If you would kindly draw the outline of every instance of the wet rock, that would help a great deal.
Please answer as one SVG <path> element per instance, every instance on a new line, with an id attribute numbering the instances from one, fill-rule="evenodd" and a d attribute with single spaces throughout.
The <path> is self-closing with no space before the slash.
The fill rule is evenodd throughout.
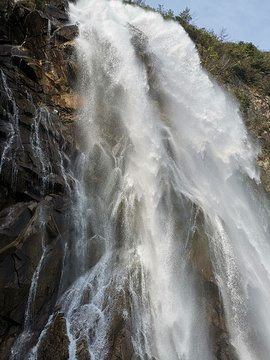
<path id="1" fill-rule="evenodd" d="M 35 37 L 40 36 L 47 34 L 48 30 L 48 18 L 44 16 L 43 16 L 41 12 L 35 10 L 35 11 L 30 12 L 28 16 L 26 17 L 25 22 L 27 30 L 27 35 L 31 37 Z"/>
<path id="2" fill-rule="evenodd" d="M 76 345 L 77 345 L 76 355 L 78 360 L 91 360 L 91 356 L 88 349 L 88 345 L 86 339 L 81 339 L 79 340 L 78 340 Z"/>
<path id="3" fill-rule="evenodd" d="M 91 290 L 89 286 L 85 289 L 84 290 L 82 297 L 81 302 L 82 305 L 87 304 L 89 304 L 91 299 Z"/>
<path id="4" fill-rule="evenodd" d="M 0 186 L 0 210 L 1 210 L 7 206 L 9 202 L 8 195 L 8 189 L 5 187 L 1 185 Z"/>
<path id="5" fill-rule="evenodd" d="M 56 6 L 51 4 L 47 4 L 46 11 L 47 14 L 51 17 L 58 20 L 58 21 L 63 22 L 68 22 L 69 18 L 68 15 L 64 9 L 62 10 L 59 5 L 58 7 Z"/>
<path id="6" fill-rule="evenodd" d="M 22 56 L 24 54 L 23 51 L 16 46 L 4 44 L 5 45 L 0 45 L 0 57 L 3 56 L 10 56 L 8 57 L 17 56 Z"/>
<path id="7" fill-rule="evenodd" d="M 3 359 L 8 359 L 9 348 L 15 339 L 17 334 L 22 330 L 30 285 L 31 278 L 26 282 L 20 278 L 22 268 L 18 268 L 18 262 L 23 263 L 25 268 L 29 269 L 32 275 L 34 270 L 30 260 L 24 255 L 18 251 L 16 253 L 7 255 L 0 263 L 0 291 L 1 295 L 0 308 L 0 354 L 3 354 Z M 24 279 L 26 278 L 26 274 L 24 271 L 23 274 Z"/>
<path id="8" fill-rule="evenodd" d="M 25 25 L 25 19 L 30 12 L 30 10 L 19 4 L 15 4 L 14 6 L 9 6 L 12 10 L 7 18 L 7 27 L 8 41 L 14 43 L 12 44 L 20 45 L 22 44 L 26 36 L 27 32 Z"/>
<path id="9" fill-rule="evenodd" d="M 30 287 L 33 280 L 34 271 L 40 266 L 36 287 L 35 296 L 35 300 L 30 308 L 32 321 L 35 325 L 35 331 L 32 336 L 29 346 L 33 346 L 41 330 L 45 325 L 51 312 L 55 305 L 57 295 L 62 271 L 63 257 L 63 244 L 55 221 L 53 224 L 57 230 L 52 231 L 51 227 L 52 215 L 51 211 L 53 208 L 54 198 L 47 198 L 45 202 L 36 210 L 26 227 L 15 241 L 11 245 L 0 252 L 0 291 L 3 295 L 2 308 L 0 308 L 0 315 L 5 321 L 2 325 L 2 331 L 4 340 L 12 331 L 20 332 L 25 319 L 25 313 L 28 300 Z M 28 208 L 32 213 L 35 208 L 35 203 L 29 203 Z M 44 215 L 44 211 L 47 213 L 46 218 L 47 227 L 43 227 Z M 2 347 L 2 351 L 6 350 Z"/>
<path id="10" fill-rule="evenodd" d="M 0 0 L 0 12 L 7 12 L 10 7 L 12 6 L 13 2 L 14 1 L 8 0 Z"/>
<path id="11" fill-rule="evenodd" d="M 90 268 L 97 264 L 100 259 L 104 253 L 105 249 L 105 239 L 97 235 L 95 236 L 89 240 L 88 249 L 89 256 L 88 257 L 87 263 L 89 267 Z"/>
<path id="12" fill-rule="evenodd" d="M 74 144 L 74 111 L 79 107 L 79 97 L 73 88 L 77 77 L 77 68 L 75 64 L 74 46 L 71 40 L 76 36 L 76 28 L 62 26 L 67 19 L 68 1 L 48 0 L 26 0 L 18 2 L 0 0 L 0 95 L 1 99 L 0 118 L 0 147 L 1 155 L 7 146 L 11 131 L 15 131 L 16 135 L 9 145 L 0 173 L 0 347 L 1 359 L 8 359 L 10 348 L 23 329 L 27 304 L 33 276 L 39 265 L 39 278 L 36 288 L 35 299 L 31 307 L 31 314 L 35 327 L 31 340 L 25 343 L 25 352 L 34 344 L 53 310 L 58 292 L 63 263 L 64 249 L 70 242 L 72 235 L 70 220 L 71 197 L 68 195 L 74 181 L 68 174 L 71 158 L 75 161 L 79 153 Z M 52 36 L 53 30 L 60 34 L 57 41 Z M 48 353 L 54 359 L 53 349 Z M 45 349 L 42 356 L 47 359 Z M 10 119 L 14 122 L 11 130 Z"/>
<path id="13" fill-rule="evenodd" d="M 27 98 L 26 94 L 23 94 L 19 93 L 16 97 L 16 101 L 19 111 L 20 117 L 19 115 L 19 120 L 22 124 L 23 123 L 30 131 L 36 111 L 35 105 L 28 99 Z M 25 143 L 29 142 L 29 133 L 27 137 L 23 137 L 22 133 L 21 132 L 21 136 L 23 143 Z"/>
<path id="14" fill-rule="evenodd" d="M 36 0 L 20 0 L 20 2 L 19 6 L 22 7 L 23 7 L 31 11 L 34 11 L 37 6 L 38 1 Z"/>
<path id="15" fill-rule="evenodd" d="M 197 283 L 198 293 L 203 301 L 204 313 L 205 318 L 208 325 L 209 338 L 213 351 L 213 352 L 218 360 L 225 359 L 236 359 L 235 351 L 233 347 L 230 343 L 225 317 L 223 302 L 216 281 L 212 264 L 211 254 L 207 236 L 208 232 L 206 228 L 204 215 L 202 211 L 198 208 L 193 233 L 190 244 L 189 257 L 193 268 L 197 275 Z"/>
<path id="16" fill-rule="evenodd" d="M 60 239 L 57 242 L 51 245 L 51 247 L 47 248 L 46 253 L 40 272 L 39 279 L 37 287 L 37 291 L 34 312 L 37 316 L 36 317 L 36 322 L 40 323 L 41 327 L 45 325 L 45 321 L 47 320 L 47 314 L 55 305 L 59 287 L 63 260 L 63 249 Z"/>
<path id="17" fill-rule="evenodd" d="M 62 314 L 60 313 L 53 318 L 52 322 L 47 331 L 41 340 L 38 349 L 37 356 L 37 360 L 65 360 L 69 359 L 69 339 L 67 335 L 67 330 L 66 321 Z"/>
<path id="18" fill-rule="evenodd" d="M 204 217 L 202 211 L 199 210 L 196 220 L 195 230 L 194 231 L 191 242 L 192 243 L 189 255 L 192 262 L 196 269 L 207 281 L 211 282 L 215 282 L 215 278 L 212 266 L 211 258 L 210 249 L 208 242 L 207 233 L 204 224 Z"/>
<path id="19" fill-rule="evenodd" d="M 109 330 L 107 335 L 108 343 L 108 352 L 104 360 L 110 360 L 131 359 L 134 353 L 134 350 L 131 337 L 131 295 L 128 289 L 128 283 L 120 292 L 114 294 L 114 290 L 110 288 L 110 301 L 113 301 L 113 311 L 110 312 L 110 325 Z M 106 302 L 104 304 L 104 309 L 106 314 L 106 307 L 111 305 Z"/>
<path id="20" fill-rule="evenodd" d="M 54 37 L 56 42 L 59 43 L 67 42 L 73 40 L 77 36 L 79 32 L 78 27 L 77 25 L 69 25 L 61 27 L 54 32 Z"/>
<path id="21" fill-rule="evenodd" d="M 114 360 L 131 359 L 133 355 L 134 351 L 130 332 L 126 329 L 124 328 L 119 331 L 116 335 L 114 341 L 113 355 L 109 359 Z"/>
<path id="22" fill-rule="evenodd" d="M 30 210 L 29 207 L 30 204 L 37 204 L 33 203 L 19 203 L 10 206 L 4 209 L 0 214 L 0 239 L 1 237 L 0 244 L 0 248 L 3 248 L 18 237 L 28 223 L 32 216 L 33 211 Z"/>
<path id="23" fill-rule="evenodd" d="M 28 78 L 35 82 L 36 82 L 42 78 L 42 76 L 43 72 L 41 67 L 36 63 L 31 61 L 30 59 L 26 59 L 18 56 L 13 56 L 13 64 L 19 68 Z"/>
<path id="24" fill-rule="evenodd" d="M 239 357 L 238 357 L 235 349 L 229 342 L 227 338 L 223 338 L 217 345 L 216 356 L 218 360 L 239 360 Z"/>
<path id="25" fill-rule="evenodd" d="M 64 43 L 61 43 L 59 46 L 59 50 L 60 48 L 62 55 L 63 53 L 63 59 L 65 60 L 70 59 L 74 61 L 75 61 L 75 65 L 77 69 L 76 55 L 75 50 L 75 45 L 74 41 L 68 41 Z"/>

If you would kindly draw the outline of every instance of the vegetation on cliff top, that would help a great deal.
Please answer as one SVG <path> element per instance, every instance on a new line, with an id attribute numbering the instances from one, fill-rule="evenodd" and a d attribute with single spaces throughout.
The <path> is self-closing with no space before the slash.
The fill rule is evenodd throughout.
<path id="1" fill-rule="evenodd" d="M 270 194 L 270 88 L 270 52 L 259 50 L 255 45 L 241 41 L 236 43 L 229 40 L 226 30 L 222 30 L 219 35 L 212 30 L 208 30 L 204 28 L 198 28 L 193 22 L 193 17 L 189 8 L 185 8 L 179 15 L 175 15 L 171 9 L 167 10 L 160 4 L 157 9 L 149 7 L 143 0 L 123 1 L 136 6 L 140 6 L 147 11 L 153 11 L 158 12 L 167 20 L 174 20 L 181 24 L 195 44 L 201 59 L 201 64 L 213 77 L 221 85 L 228 91 L 238 100 L 241 112 L 246 122 L 249 132 L 260 141 L 261 151 L 258 162 L 262 170 L 262 180 L 266 189 Z"/>
<path id="2" fill-rule="evenodd" d="M 192 23 L 193 18 L 188 7 L 179 14 L 176 17 L 171 9 L 165 10 L 163 6 L 159 5 L 157 9 L 152 8 L 146 5 L 144 1 L 140 0 L 136 0 L 124 2 L 140 6 L 147 10 L 159 12 L 165 19 L 173 20 L 179 22 L 184 28 L 194 42 L 200 55 L 202 64 L 220 83 L 233 83 L 242 85 L 254 86 L 263 95 L 270 96 L 270 52 L 260 51 L 254 44 L 241 41 L 237 43 L 226 41 L 228 37 L 224 28 L 218 36 L 213 30 L 208 30 L 204 28 L 199 28 Z"/>

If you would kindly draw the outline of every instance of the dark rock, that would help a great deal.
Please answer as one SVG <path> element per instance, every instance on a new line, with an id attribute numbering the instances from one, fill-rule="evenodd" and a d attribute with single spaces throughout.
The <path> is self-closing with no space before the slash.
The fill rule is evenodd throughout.
<path id="1" fill-rule="evenodd" d="M 77 25 L 69 25 L 61 27 L 54 32 L 54 37 L 56 42 L 59 43 L 67 42 L 73 40 L 77 36 L 79 32 L 78 27 Z"/>
<path id="2" fill-rule="evenodd" d="M 48 30 L 48 18 L 44 16 L 41 12 L 37 11 L 33 11 L 26 17 L 25 22 L 27 29 L 27 35 L 31 37 L 36 37 L 41 36 L 47 34 Z"/>
<path id="3" fill-rule="evenodd" d="M 73 146 L 73 125 L 70 113 L 60 109 L 55 113 L 56 108 L 52 96 L 64 97 L 63 88 L 70 95 L 69 85 L 76 77 L 76 67 L 69 63 L 69 57 L 73 57 L 72 44 L 61 48 L 49 41 L 49 19 L 55 27 L 63 24 L 68 18 L 66 12 L 69 2 L 52 0 L 48 7 L 46 1 L 28 0 L 17 2 L 0 0 L 0 65 L 2 70 L 0 84 L 1 107 L 0 136 L 0 148 L 3 152 L 9 137 L 11 117 L 16 120 L 16 138 L 9 151 L 13 158 L 4 162 L 0 176 L 0 230 L 1 234 L 0 265 L 0 292 L 1 296 L 0 311 L 0 351 L 3 359 L 8 357 L 9 347 L 21 331 L 33 275 L 39 264 L 41 265 L 36 293 L 36 299 L 32 309 L 33 317 L 37 316 L 35 339 L 55 304 L 62 269 L 64 243 L 69 241 L 70 200 L 65 194 L 67 177 L 64 180 L 62 170 L 59 166 L 59 150 L 65 148 L 69 153 L 60 155 L 65 159 L 76 152 Z M 70 39 L 76 37 L 76 29 L 71 27 L 64 30 L 59 29 L 59 33 Z M 45 180 L 40 157 L 42 152 L 45 164 L 52 164 Z M 47 108 L 41 113 L 39 128 L 35 127 L 35 120 L 40 107 Z M 46 208 L 46 227 L 41 222 L 41 208 Z M 47 193 L 63 195 L 46 198 Z M 57 81 L 63 77 L 63 85 L 59 86 Z M 49 74 L 58 74 L 56 79 Z M 13 181 L 14 168 L 16 172 L 16 177 Z M 62 166 L 70 166 L 67 161 Z M 44 244 L 48 247 L 44 253 Z M 41 264 L 42 253 L 44 257 Z M 47 7 L 49 12 L 45 12 Z"/>
<path id="4" fill-rule="evenodd" d="M 37 0 L 20 0 L 20 7 L 23 7 L 31 11 L 34 11 L 37 5 Z"/>
<path id="5" fill-rule="evenodd" d="M 8 195 L 8 189 L 5 187 L 1 185 L 0 186 L 0 211 L 6 207 L 7 206 L 9 202 Z"/>
<path id="6" fill-rule="evenodd" d="M 55 230 L 52 226 L 51 211 L 54 199 L 48 197 L 36 210 L 26 227 L 11 245 L 0 251 L 0 291 L 3 295 L 2 308 L 0 308 L 0 316 L 6 320 L 2 326 L 2 334 L 8 329 L 10 332 L 16 323 L 17 331 L 21 330 L 24 322 L 25 312 L 34 271 L 39 267 L 35 295 L 35 300 L 30 309 L 32 318 L 36 329 L 29 343 L 25 343 L 25 350 L 32 346 L 42 328 L 44 327 L 52 310 L 55 305 L 62 270 L 63 258 L 63 245 L 57 229 L 57 224 L 54 222 Z M 36 204 L 32 202 L 28 204 L 28 209 L 31 213 L 35 210 Z M 42 225 L 45 219 L 48 226 Z M 45 248 L 46 244 L 51 244 L 49 245 Z"/>
<path id="7" fill-rule="evenodd" d="M 34 272 L 40 266 L 35 296 L 31 309 L 31 315 L 34 325 L 32 337 L 25 345 L 21 357 L 34 344 L 55 306 L 63 264 L 64 246 L 69 243 L 72 232 L 70 228 L 70 197 L 66 195 L 68 175 L 63 176 L 63 169 L 67 170 L 70 165 L 69 158 L 76 159 L 79 153 L 74 146 L 73 123 L 73 115 L 63 107 L 54 105 L 63 98 L 62 105 L 76 97 L 70 88 L 70 84 L 74 85 L 77 68 L 70 59 L 74 59 L 74 47 L 70 41 L 67 45 L 61 41 L 58 45 L 49 39 L 49 18 L 56 31 L 68 17 L 63 13 L 68 7 L 68 1 L 54 1 L 50 3 L 58 9 L 50 7 L 50 14 L 38 11 L 33 8 L 46 10 L 46 1 L 25 0 L 15 4 L 11 2 L 0 3 L 0 15 L 1 19 L 0 30 L 0 66 L 3 72 L 0 79 L 1 114 L 0 127 L 0 150 L 5 148 L 10 132 L 10 117 L 17 117 L 18 135 L 11 149 L 11 154 L 18 154 L 11 161 L 7 160 L 3 165 L 0 177 L 0 230 L 1 234 L 0 265 L 0 347 L 1 359 L 8 359 L 10 348 L 23 329 L 26 308 Z M 68 358 L 68 339 L 65 350 L 54 351 L 58 344 L 49 341 L 40 353 L 40 357 L 56 359 L 55 354 L 61 359 Z M 68 38 L 76 36 L 76 28 L 63 31 Z M 12 181 L 14 166 L 16 170 L 16 179 L 11 187 Z M 42 160 L 47 165 L 48 173 L 44 174 Z M 59 167 L 60 155 L 63 159 L 63 168 Z M 52 19 L 52 12 L 57 13 L 57 18 Z M 60 321 L 56 320 L 56 328 L 60 328 Z M 49 352 L 48 346 L 55 344 Z M 24 47 L 18 46 L 24 42 Z M 34 121 L 39 121 L 38 127 Z M 50 193 L 52 197 L 45 197 Z"/>
<path id="8" fill-rule="evenodd" d="M 4 248 L 6 246 L 11 242 L 16 239 L 23 230 L 30 220 L 32 216 L 32 211 L 29 210 L 30 203 L 18 203 L 4 209 L 0 214 L 0 239 L 1 237 L 0 244 L 0 248 Z"/>
<path id="9" fill-rule="evenodd" d="M 70 59 L 72 60 L 76 60 L 75 47 L 74 43 L 73 41 L 69 41 L 62 44 L 60 44 L 59 48 L 62 54 L 63 54 L 64 60 Z"/>
<path id="10" fill-rule="evenodd" d="M 86 339 L 81 339 L 77 341 L 77 347 L 76 356 L 78 360 L 91 360 L 91 358 L 90 354 L 88 350 L 88 346 L 87 341 Z"/>
<path id="11" fill-rule="evenodd" d="M 17 331 L 22 329 L 23 322 L 24 318 L 30 284 L 19 282 L 21 281 L 16 262 L 19 258 L 15 255 L 8 255 L 0 264 L 0 283 L 2 298 L 0 304 L 0 317 L 6 321 L 0 325 L 2 325 L 0 332 L 5 333 L 9 333 L 15 325 Z M 25 256 L 23 260 L 21 257 L 20 261 L 25 261 L 25 264 L 28 263 L 27 267 L 31 267 L 30 261 Z"/>
<path id="12" fill-rule="evenodd" d="M 42 69 L 37 63 L 31 62 L 31 60 L 30 59 L 26 59 L 18 56 L 13 56 L 13 64 L 23 71 L 26 76 L 33 81 L 36 82 L 42 78 L 42 73 L 43 73 Z"/>
<path id="13" fill-rule="evenodd" d="M 125 290 L 121 290 L 120 292 L 115 292 L 114 288 L 108 289 L 108 293 L 110 297 L 110 301 L 112 301 L 114 305 L 114 309 L 110 314 L 110 323 L 109 330 L 107 334 L 108 344 L 108 351 L 104 359 L 105 360 L 132 359 L 134 352 L 131 336 L 131 295 L 128 289 L 128 283 L 126 283 Z M 108 305 L 106 301 L 105 301 L 103 310 L 106 314 L 106 309 Z M 125 310 L 126 314 L 124 318 L 123 314 L 123 310 Z"/>
<path id="14" fill-rule="evenodd" d="M 130 332 L 126 329 L 121 329 L 115 338 L 114 352 L 112 358 L 111 357 L 112 360 L 125 359 L 131 359 L 134 352 L 131 336 Z"/>
<path id="15" fill-rule="evenodd" d="M 236 352 L 236 349 L 229 343 L 228 338 L 224 338 L 218 343 L 217 347 L 216 356 L 218 360 L 239 360 L 239 358 Z"/>
<path id="16" fill-rule="evenodd" d="M 196 219 L 196 225 L 194 233 L 191 242 L 191 247 L 189 255 L 192 262 L 198 272 L 210 282 L 215 282 L 215 278 L 212 266 L 210 250 L 208 242 L 207 233 L 204 224 L 204 218 L 203 214 L 200 209 Z"/>
<path id="17" fill-rule="evenodd" d="M 2 13 L 8 12 L 9 8 L 10 9 L 14 2 L 13 0 L 0 0 L 0 12 L 4 12 Z"/>
<path id="18" fill-rule="evenodd" d="M 0 56 L 23 56 L 23 51 L 16 46 L 4 44 L 5 45 L 0 45 Z"/>
<path id="19" fill-rule="evenodd" d="M 15 4 L 15 5 L 12 9 L 12 11 L 8 19 L 7 25 L 8 29 L 9 38 L 12 43 L 17 45 L 21 45 L 23 42 L 25 38 L 27 33 L 27 29 L 25 27 L 25 19 L 30 12 L 30 10 L 19 4 Z"/>
<path id="20" fill-rule="evenodd" d="M 89 286 L 85 289 L 84 289 L 81 302 L 82 305 L 87 304 L 89 304 L 91 299 L 91 290 Z"/>
<path id="21" fill-rule="evenodd" d="M 35 115 L 36 111 L 36 109 L 33 103 L 28 99 L 27 100 L 26 94 L 24 94 L 19 93 L 16 97 L 16 102 L 19 109 L 20 116 L 19 117 L 19 121 L 28 127 L 28 129 L 31 129 L 31 124 L 33 123 L 33 119 Z M 26 143 L 25 138 L 29 139 L 29 137 L 28 136 L 23 138 L 22 134 L 21 133 L 21 137 L 24 144 Z"/>
<path id="22" fill-rule="evenodd" d="M 105 249 L 105 239 L 97 235 L 95 236 L 89 240 L 88 249 L 88 253 L 89 253 L 87 261 L 86 261 L 89 267 L 90 268 L 97 264 L 100 259 L 104 253 Z"/>
<path id="23" fill-rule="evenodd" d="M 47 320 L 47 313 L 52 310 L 55 305 L 57 293 L 58 293 L 59 283 L 60 280 L 63 261 L 62 262 L 63 254 L 63 248 L 61 242 L 58 240 L 56 243 L 52 244 L 50 248 L 47 251 L 40 271 L 38 283 L 34 309 L 34 314 L 38 316 L 36 316 L 36 321 L 43 326 Z"/>
<path id="24" fill-rule="evenodd" d="M 218 360 L 224 359 L 237 359 L 235 356 L 235 351 L 233 347 L 230 343 L 225 317 L 223 302 L 215 278 L 212 262 L 212 255 L 208 241 L 204 215 L 202 211 L 198 208 L 196 219 L 195 231 L 194 232 L 190 244 L 189 257 L 193 268 L 197 274 L 197 288 L 199 289 L 198 293 L 204 304 L 205 317 L 208 324 L 209 339 L 212 346 L 213 352 Z"/>
<path id="25" fill-rule="evenodd" d="M 69 339 L 67 335 L 67 330 L 66 321 L 62 314 L 60 313 L 53 318 L 52 322 L 47 331 L 41 340 L 40 344 L 39 344 L 37 356 L 37 360 L 65 360 L 69 359 Z"/>
<path id="26" fill-rule="evenodd" d="M 60 304 L 58 305 L 57 305 L 51 310 L 54 312 L 58 312 L 62 309 L 62 305 Z"/>
<path id="27" fill-rule="evenodd" d="M 63 23 L 68 22 L 69 18 L 68 15 L 65 10 L 61 10 L 61 8 L 50 4 L 47 4 L 46 13 L 51 17 L 58 20 L 58 21 L 63 22 Z"/>
<path id="28" fill-rule="evenodd" d="M 116 335 L 114 340 L 114 344 L 113 353 L 111 357 L 110 356 L 110 360 L 131 359 L 134 352 L 134 350 L 133 346 L 130 332 L 127 329 L 123 328 Z"/>

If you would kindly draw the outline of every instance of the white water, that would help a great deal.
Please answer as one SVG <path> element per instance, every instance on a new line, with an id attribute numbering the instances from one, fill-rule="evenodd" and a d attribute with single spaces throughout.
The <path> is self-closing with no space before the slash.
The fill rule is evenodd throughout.
<path id="1" fill-rule="evenodd" d="M 76 224 L 78 231 L 74 244 L 74 264 L 78 278 L 59 301 L 67 320 L 70 343 L 70 360 L 76 357 L 76 341 L 84 340 L 93 359 L 105 359 L 108 355 L 111 332 L 119 322 L 130 331 L 135 352 L 143 360 L 154 356 L 159 360 L 194 359 L 210 360 L 214 357 L 205 314 L 204 301 L 197 287 L 196 273 L 191 270 L 189 251 L 198 220 L 198 208 L 204 213 L 204 225 L 216 281 L 225 307 L 225 317 L 230 339 L 240 360 L 267 360 L 270 349 L 270 320 L 269 205 L 258 189 L 259 175 L 255 165 L 258 150 L 250 140 L 236 105 L 203 71 L 194 45 L 180 26 L 173 22 L 164 20 L 157 14 L 113 0 L 80 0 L 76 6 L 70 4 L 72 21 L 79 23 L 80 35 L 77 41 L 78 56 L 82 70 L 81 88 L 84 99 L 84 105 L 80 119 L 82 149 L 85 153 L 79 170 L 81 186 L 77 186 Z"/>
<path id="2" fill-rule="evenodd" d="M 36 111 L 31 128 L 31 133 L 30 142 L 33 153 L 36 159 L 37 163 L 40 168 L 41 178 L 41 192 L 43 193 L 48 182 L 50 173 L 51 173 L 51 168 L 50 159 L 48 155 L 49 151 L 48 150 L 48 146 L 44 140 L 42 145 L 42 142 L 40 138 L 40 127 L 41 123 L 44 126 L 47 137 L 49 133 L 47 121 L 48 122 L 50 121 L 48 109 L 44 108 L 40 108 L 36 110 Z"/>

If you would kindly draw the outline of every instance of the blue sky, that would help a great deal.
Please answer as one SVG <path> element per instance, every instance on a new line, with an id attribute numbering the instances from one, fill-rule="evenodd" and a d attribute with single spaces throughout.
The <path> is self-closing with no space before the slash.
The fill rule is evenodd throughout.
<path id="1" fill-rule="evenodd" d="M 172 9 L 176 15 L 187 7 L 191 9 L 191 14 L 195 13 L 194 23 L 199 27 L 204 27 L 208 29 L 213 29 L 218 35 L 223 27 L 225 28 L 230 40 L 233 41 L 240 41 L 251 42 L 262 50 L 266 50 L 270 51 L 270 0 L 189 0 L 145 0 L 146 4 L 155 8 L 160 4 L 164 5 L 164 9 Z"/>

